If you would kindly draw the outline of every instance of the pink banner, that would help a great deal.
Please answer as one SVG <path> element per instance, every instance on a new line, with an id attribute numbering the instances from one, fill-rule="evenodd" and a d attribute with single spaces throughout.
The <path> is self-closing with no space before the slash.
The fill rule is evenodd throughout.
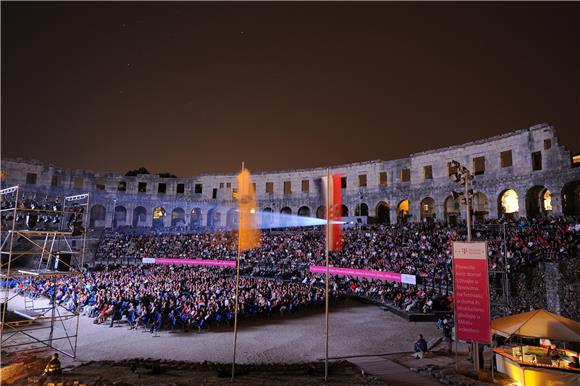
<path id="1" fill-rule="evenodd" d="M 190 265 L 216 266 L 221 267 L 236 267 L 236 261 L 232 260 L 213 260 L 193 259 L 171 258 L 144 258 L 142 263 L 162 264 L 167 265 L 171 264 Z"/>
<path id="2" fill-rule="evenodd" d="M 491 344 L 490 322 L 490 310 L 487 257 L 487 242 L 453 242 L 453 269 L 455 306 L 458 340 L 470 340 L 485 344 Z"/>
<path id="3" fill-rule="evenodd" d="M 402 274 L 393 272 L 389 272 L 369 270 L 362 269 L 344 268 L 329 267 L 329 273 L 335 275 L 339 275 L 361 277 L 396 282 L 408 284 L 416 284 L 416 277 L 413 275 Z M 326 273 L 326 266 L 310 266 L 310 272 L 317 273 Z"/>

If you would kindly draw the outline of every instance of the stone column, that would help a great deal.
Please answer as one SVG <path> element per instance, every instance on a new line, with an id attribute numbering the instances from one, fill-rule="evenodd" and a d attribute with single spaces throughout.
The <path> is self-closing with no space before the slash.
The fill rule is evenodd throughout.
<path id="1" fill-rule="evenodd" d="M 497 219 L 499 216 L 500 210 L 498 206 L 498 203 L 497 194 L 490 194 L 486 197 L 488 197 L 489 209 L 489 213 L 488 217 L 491 219 Z"/>
<path id="2" fill-rule="evenodd" d="M 106 206 L 105 220 L 99 222 L 105 227 L 112 227 L 112 223 L 114 216 L 114 206 L 113 202 L 111 202 L 111 206 L 107 208 Z"/>
<path id="3" fill-rule="evenodd" d="M 409 198 L 409 215 L 411 215 L 410 222 L 420 222 L 421 220 L 420 203 L 420 199 L 413 199 Z"/>
<path id="4" fill-rule="evenodd" d="M 548 215 L 559 216 L 563 215 L 562 200 L 562 192 L 563 186 L 552 187 L 554 189 L 550 189 L 552 210 Z"/>
<path id="5" fill-rule="evenodd" d="M 525 192 L 523 193 L 518 195 L 518 216 L 516 217 L 527 217 L 526 204 L 526 196 Z"/>
<path id="6" fill-rule="evenodd" d="M 445 198 L 437 197 L 438 198 L 434 198 L 435 204 L 434 202 L 435 216 L 435 221 L 444 221 L 444 206 Z"/>
<path id="7" fill-rule="evenodd" d="M 145 218 L 145 222 L 144 224 L 140 222 L 138 225 L 141 226 L 149 227 L 150 228 L 152 227 L 153 217 L 153 211 L 155 207 L 154 205 L 153 207 L 151 207 L 147 208 L 147 212 Z"/>
<path id="8" fill-rule="evenodd" d="M 396 224 L 397 222 L 397 208 L 396 203 L 394 206 L 390 206 L 389 209 L 389 216 L 390 224 Z"/>

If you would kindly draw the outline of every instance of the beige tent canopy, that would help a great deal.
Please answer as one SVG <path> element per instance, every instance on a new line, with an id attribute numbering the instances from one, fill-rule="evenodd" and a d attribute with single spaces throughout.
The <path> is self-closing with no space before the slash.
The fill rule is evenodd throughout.
<path id="1" fill-rule="evenodd" d="M 533 311 L 509 316 L 492 320 L 492 333 L 500 336 L 509 337 L 513 335 L 517 335 L 525 337 L 544 338 L 572 342 L 580 342 L 580 323 L 575 321 L 547 311 L 543 309 L 539 309 Z"/>

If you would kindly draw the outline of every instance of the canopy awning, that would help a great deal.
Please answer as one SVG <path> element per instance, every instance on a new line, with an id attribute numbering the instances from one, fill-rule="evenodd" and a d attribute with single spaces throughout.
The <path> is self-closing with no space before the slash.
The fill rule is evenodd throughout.
<path id="1" fill-rule="evenodd" d="M 572 342 L 580 342 L 580 323 L 556 314 L 554 314 L 543 309 L 539 309 L 533 311 L 509 316 L 492 320 L 491 324 L 492 328 L 492 333 L 506 337 L 517 335 L 525 337 L 544 338 Z"/>

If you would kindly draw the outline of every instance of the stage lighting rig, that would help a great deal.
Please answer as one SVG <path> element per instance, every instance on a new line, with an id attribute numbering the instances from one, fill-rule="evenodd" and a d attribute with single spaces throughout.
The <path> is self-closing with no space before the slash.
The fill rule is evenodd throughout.
<path id="1" fill-rule="evenodd" d="M 452 160 L 450 163 L 454 170 L 450 177 L 452 177 L 455 183 L 462 185 L 464 189 L 464 192 L 458 192 L 452 191 L 452 198 L 455 200 L 461 197 L 461 203 L 466 205 L 467 219 L 467 242 L 471 241 L 471 210 L 473 194 L 474 192 L 472 188 L 469 188 L 469 183 L 473 180 L 474 176 L 469 169 L 459 163 L 458 161 Z"/>

